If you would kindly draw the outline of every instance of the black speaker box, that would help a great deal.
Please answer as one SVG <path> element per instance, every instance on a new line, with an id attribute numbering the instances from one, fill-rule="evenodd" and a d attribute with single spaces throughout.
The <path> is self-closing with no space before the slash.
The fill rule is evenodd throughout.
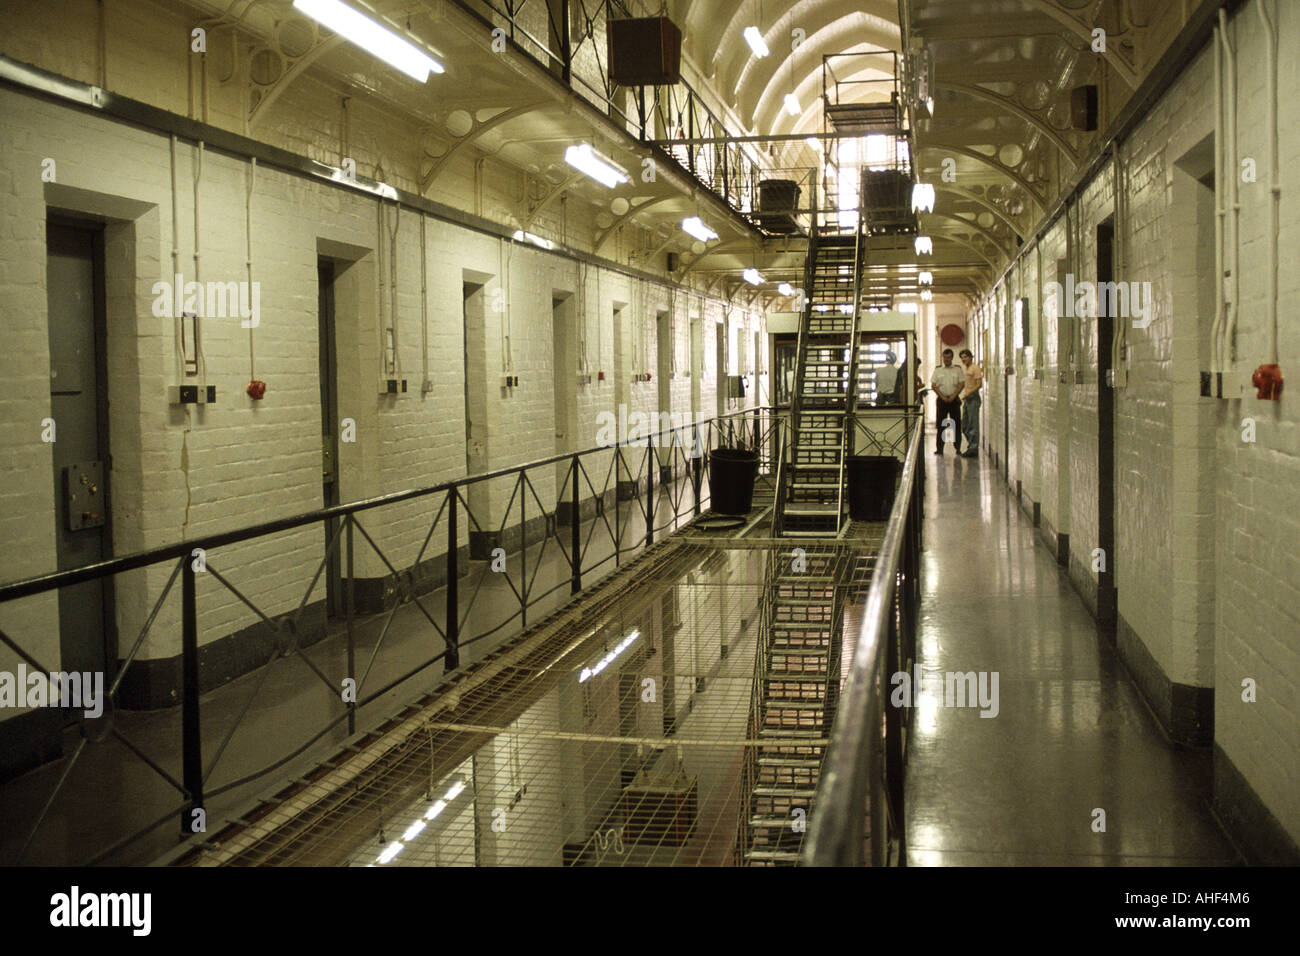
<path id="1" fill-rule="evenodd" d="M 607 52 L 610 81 L 624 86 L 673 85 L 680 81 L 681 31 L 667 16 L 610 20 L 607 25 Z"/>

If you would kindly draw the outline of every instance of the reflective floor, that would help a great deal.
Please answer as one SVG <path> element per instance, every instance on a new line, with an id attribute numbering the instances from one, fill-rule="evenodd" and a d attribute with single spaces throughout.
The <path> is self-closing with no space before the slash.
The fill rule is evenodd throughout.
<path id="1" fill-rule="evenodd" d="M 934 456 L 928 441 L 923 594 L 918 650 L 925 674 L 913 729 L 906 787 L 907 840 L 910 865 L 1230 865 L 1242 862 L 1209 810 L 1210 753 L 1178 750 L 1164 738 L 1131 679 L 1033 527 L 989 462 Z M 980 707 L 962 706 L 937 675 L 986 671 L 988 691 L 997 672 L 996 716 L 982 717 Z"/>

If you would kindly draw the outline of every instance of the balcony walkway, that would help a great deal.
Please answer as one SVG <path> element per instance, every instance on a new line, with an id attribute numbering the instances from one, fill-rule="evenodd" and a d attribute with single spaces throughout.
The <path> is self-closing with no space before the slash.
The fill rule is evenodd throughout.
<path id="1" fill-rule="evenodd" d="M 1166 739 L 1143 702 L 1131 678 L 1023 512 L 1018 509 L 990 462 L 934 456 L 928 439 L 921 617 L 916 650 L 927 674 L 950 672 L 999 672 L 999 710 L 995 718 L 981 718 L 979 709 L 939 706 L 939 692 L 922 694 L 914 725 L 905 787 L 909 865 L 1222 865 L 1242 862 L 1209 810 L 1210 754 L 1176 748 Z M 1105 810 L 1105 833 L 1092 830 L 1094 808 Z"/>

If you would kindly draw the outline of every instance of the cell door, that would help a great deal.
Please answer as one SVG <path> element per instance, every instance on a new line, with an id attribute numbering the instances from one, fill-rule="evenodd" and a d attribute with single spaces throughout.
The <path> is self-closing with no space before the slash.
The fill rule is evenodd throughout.
<path id="1" fill-rule="evenodd" d="M 340 503 L 338 464 L 338 440 L 340 425 L 338 406 L 335 298 L 334 291 L 335 263 L 322 257 L 318 262 L 318 343 L 320 398 L 322 421 L 322 507 L 332 507 Z M 325 521 L 325 545 L 328 550 L 331 541 L 335 541 L 333 549 L 327 551 L 325 573 L 327 614 L 332 617 L 342 614 L 342 582 L 341 571 L 342 539 L 336 541 L 339 525 L 338 518 Z"/>
<path id="2" fill-rule="evenodd" d="M 47 294 L 50 359 L 51 415 L 55 424 L 53 459 L 57 562 L 60 571 L 101 561 L 112 554 L 108 485 L 111 463 L 109 457 L 105 341 L 103 229 L 51 219 L 47 224 Z M 103 578 L 61 588 L 58 592 L 62 670 L 102 672 L 110 679 L 117 654 L 112 626 L 111 583 Z"/>

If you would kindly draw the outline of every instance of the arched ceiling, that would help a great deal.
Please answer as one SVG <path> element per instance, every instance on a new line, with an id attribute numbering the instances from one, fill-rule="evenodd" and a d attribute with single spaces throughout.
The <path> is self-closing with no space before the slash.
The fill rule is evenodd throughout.
<path id="1" fill-rule="evenodd" d="M 669 0 L 665 11 L 682 30 L 687 72 L 711 108 L 721 105 L 729 136 L 801 137 L 824 130 L 822 100 L 825 57 L 832 57 L 841 101 L 868 102 L 888 97 L 904 42 L 932 58 L 934 117 L 918 120 L 911 131 L 916 179 L 937 186 L 936 211 L 920 223 L 936 240 L 934 254 L 919 265 L 908 240 L 880 250 L 871 277 L 873 290 L 910 283 L 920 267 L 935 272 L 935 295 L 985 288 L 1035 228 L 1100 134 L 1072 128 L 1069 97 L 1076 86 L 1097 85 L 1102 129 L 1176 32 L 1183 0 L 760 0 Z M 373 10 L 405 27 L 446 62 L 448 73 L 426 87 L 415 87 L 367 54 L 311 28 L 286 0 L 185 0 L 218 23 L 256 38 L 251 50 L 248 129 L 294 123 L 285 87 L 304 83 L 345 96 L 367 96 L 370 109 L 391 112 L 417 130 L 419 166 L 407 179 L 423 194 L 437 191 L 455 165 L 487 156 L 525 171 L 522 199 L 510 216 L 530 224 L 558 195 L 596 206 L 594 251 L 648 261 L 663 250 L 682 252 L 683 271 L 737 283 L 740 270 L 754 264 L 774 281 L 798 279 L 804 254 L 798 238 L 760 236 L 690 175 L 676 168 L 653 183 L 634 179 L 615 195 L 571 173 L 563 164 L 564 144 L 587 139 L 633 171 L 653 152 L 589 90 L 565 89 L 555 59 L 521 42 L 500 56 L 487 29 L 500 18 L 478 0 L 369 0 Z M 745 146 L 773 167 L 813 165 L 815 151 L 798 140 Z M 681 218 L 692 211 L 704 213 L 722 237 L 705 252 L 679 229 Z M 751 24 L 761 29 L 771 54 L 756 58 L 742 36 Z M 604 56 L 603 37 L 586 36 L 587 66 Z M 545 28 L 546 0 L 524 0 L 513 7 L 541 17 Z M 636 14 L 659 11 L 656 0 L 623 0 Z M 602 0 L 569 0 L 587 18 Z M 801 115 L 786 113 L 783 98 L 794 91 Z M 386 156 L 380 166 L 401 167 L 410 159 Z M 616 87 L 617 102 L 633 103 L 632 91 Z M 1106 50 L 1094 50 L 1097 29 L 1105 30 Z"/>

